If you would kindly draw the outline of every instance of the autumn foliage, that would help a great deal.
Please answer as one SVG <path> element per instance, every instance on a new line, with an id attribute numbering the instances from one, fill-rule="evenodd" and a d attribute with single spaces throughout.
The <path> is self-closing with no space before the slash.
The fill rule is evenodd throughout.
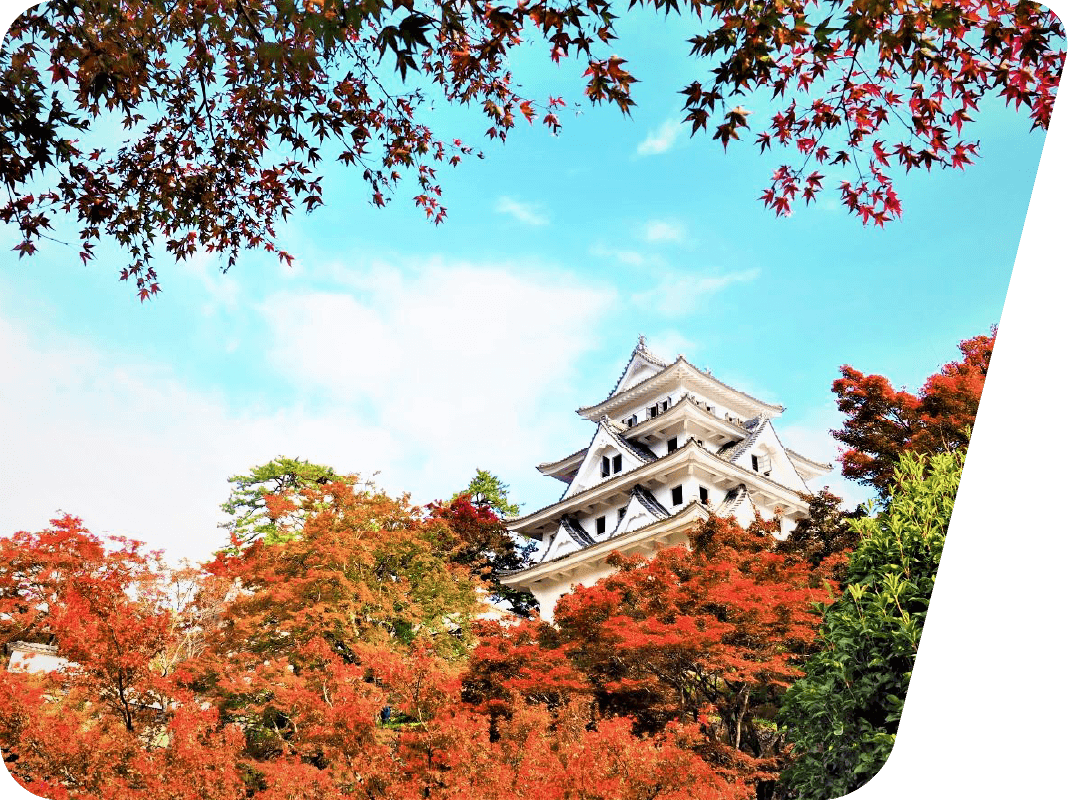
<path id="1" fill-rule="evenodd" d="M 962 360 L 948 363 L 926 381 L 918 395 L 894 388 L 888 379 L 880 375 L 865 375 L 851 366 L 842 366 L 840 378 L 833 383 L 839 410 L 847 415 L 842 428 L 831 433 L 846 447 L 841 457 L 843 475 L 874 487 L 885 497 L 889 491 L 900 454 L 911 452 L 928 454 L 961 450 L 968 445 L 985 382 L 996 335 L 993 331 L 990 336 L 980 335 L 959 343 Z"/>
<path id="2" fill-rule="evenodd" d="M 813 604 L 829 597 L 822 573 L 801 559 L 780 554 L 769 525 L 758 523 L 746 530 L 731 520 L 712 518 L 691 534 L 691 548 L 666 549 L 650 560 L 612 556 L 620 571 L 588 588 L 578 587 L 556 605 L 553 625 L 531 621 L 484 631 L 465 680 L 467 698 L 496 720 L 506 718 L 533 703 L 551 710 L 583 702 L 590 726 L 607 719 L 627 719 L 636 735 L 662 736 L 685 730 L 692 750 L 729 786 L 770 789 L 782 762 L 782 742 L 773 722 L 781 695 L 799 673 L 798 666 L 811 647 L 820 618 Z"/>
<path id="3" fill-rule="evenodd" d="M 877 516 L 843 510 L 828 491 L 809 497 L 811 516 L 782 542 L 774 520 L 757 519 L 748 529 L 716 516 L 690 531 L 689 547 L 666 548 L 648 558 L 612 554 L 613 575 L 561 597 L 551 624 L 517 614 L 503 624 L 484 618 L 488 599 L 498 596 L 492 573 L 522 557 L 492 508 L 463 495 L 421 508 L 332 470 L 279 459 L 238 481 L 229 544 L 204 566 L 172 568 L 134 541 L 94 536 L 74 517 L 57 518 L 46 530 L 0 538 L 0 641 L 54 647 L 65 668 L 45 674 L 0 670 L 0 746 L 7 769 L 26 787 L 44 798 L 279 800 L 360 798 L 522 800 L 535 796 L 612 800 L 738 800 L 818 797 L 827 775 L 845 792 L 878 770 L 890 749 L 923 624 L 993 338 L 980 336 L 961 344 L 963 357 L 929 379 L 918 397 L 888 389 L 886 378 L 848 373 L 835 385 L 849 412 L 843 431 L 855 445 L 844 461 L 877 487 L 890 464 L 888 500 Z"/>
<path id="4" fill-rule="evenodd" d="M 501 141 L 522 121 L 559 131 L 561 110 L 578 104 L 578 98 L 526 97 L 511 69 L 510 53 L 524 41 L 539 41 L 552 63 L 575 59 L 585 82 L 585 100 L 631 112 L 638 78 L 613 46 L 622 6 L 607 0 L 481 4 L 449 0 L 278 0 L 123 0 L 106 4 L 51 0 L 27 11 L 13 23 L 0 52 L 0 178 L 7 190 L 0 220 L 18 227 L 18 255 L 32 255 L 60 216 L 77 221 L 79 257 L 87 262 L 103 236 L 118 242 L 130 259 L 121 272 L 144 300 L 160 290 L 153 258 L 159 251 L 180 260 L 199 250 L 224 254 L 230 267 L 243 249 L 263 249 L 291 261 L 277 239 L 278 225 L 297 209 L 309 211 L 324 203 L 322 180 L 325 164 L 336 160 L 356 171 L 373 205 L 384 206 L 396 192 L 411 190 L 414 205 L 436 224 L 447 217 L 439 171 L 474 154 L 473 146 L 429 126 L 427 109 L 435 99 L 475 108 L 487 121 L 486 138 Z M 833 182 L 841 202 L 864 223 L 883 224 L 903 213 L 894 178 L 913 169 L 965 168 L 980 149 L 968 129 L 979 104 L 995 97 L 1025 114 L 1032 128 L 1047 128 L 1064 59 L 1064 27 L 1052 11 L 1027 0 L 874 3 L 783 0 L 773 3 L 738 3 L 733 0 L 643 0 L 636 5 L 690 17 L 696 77 L 681 87 L 681 123 L 727 146 L 748 131 L 758 149 L 783 151 L 761 200 L 779 216 L 813 200 Z M 89 142 L 91 130 L 105 120 L 122 128 L 121 141 Z M 742 102 L 764 107 L 757 125 Z"/>

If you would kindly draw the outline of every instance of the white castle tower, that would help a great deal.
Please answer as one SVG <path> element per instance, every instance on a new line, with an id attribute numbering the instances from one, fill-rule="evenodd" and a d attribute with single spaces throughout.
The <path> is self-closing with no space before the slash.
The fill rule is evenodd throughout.
<path id="1" fill-rule="evenodd" d="M 612 552 L 651 554 L 662 547 L 686 543 L 688 530 L 712 515 L 733 516 L 744 526 L 753 521 L 755 513 L 780 519 L 783 538 L 809 510 L 801 495 L 812 493 L 805 481 L 827 474 L 832 466 L 811 460 L 783 446 L 771 423 L 786 409 L 764 402 L 725 384 L 679 356 L 670 364 L 647 351 L 642 336 L 615 387 L 605 400 L 576 412 L 598 425 L 589 445 L 556 461 L 539 465 L 539 471 L 568 485 L 558 502 L 507 523 L 510 530 L 541 541 L 535 565 L 498 576 L 504 585 L 529 590 L 539 602 L 542 618 L 550 621 L 556 600 L 576 584 L 590 585 L 613 571 L 605 559 Z"/>

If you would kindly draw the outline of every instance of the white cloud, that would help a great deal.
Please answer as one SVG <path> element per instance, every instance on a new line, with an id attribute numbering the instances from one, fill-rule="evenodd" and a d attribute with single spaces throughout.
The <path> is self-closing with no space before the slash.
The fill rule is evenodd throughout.
<path id="1" fill-rule="evenodd" d="M 480 266 L 439 260 L 406 269 L 381 263 L 359 273 L 357 293 L 328 291 L 277 294 L 266 300 L 262 311 L 271 329 L 268 359 L 304 390 L 335 402 L 374 409 L 377 424 L 397 437 L 397 458 L 405 464 L 403 485 L 431 487 L 442 493 L 479 464 L 524 471 L 546 451 L 544 443 L 553 440 L 548 426 L 559 424 L 540 412 L 573 375 L 575 361 L 596 343 L 596 326 L 616 298 L 612 289 L 582 284 L 556 273 L 522 274 L 513 265 Z"/>
<path id="2" fill-rule="evenodd" d="M 685 239 L 686 231 L 685 226 L 679 223 L 675 223 L 661 220 L 652 220 L 645 224 L 643 231 L 643 236 L 646 241 L 651 242 L 681 242 Z"/>
<path id="3" fill-rule="evenodd" d="M 651 333 L 647 338 L 647 346 L 650 352 L 659 357 L 668 361 L 672 361 L 679 355 L 684 355 L 688 352 L 693 353 L 697 346 L 694 341 L 675 329 Z"/>
<path id="4" fill-rule="evenodd" d="M 642 266 L 653 263 L 662 263 L 662 259 L 654 254 L 647 254 L 636 251 L 611 248 L 599 243 L 590 248 L 590 253 L 595 256 L 614 259 L 629 266 Z"/>
<path id="5" fill-rule="evenodd" d="M 548 223 L 549 219 L 542 209 L 540 204 L 525 202 L 506 196 L 498 197 L 495 207 L 496 212 L 511 216 L 518 221 L 528 225 L 540 226 Z"/>
<path id="6" fill-rule="evenodd" d="M 0 367 L 16 391 L 0 394 L 0 415 L 4 428 L 4 501 L 0 506 L 0 533 L 43 529 L 59 510 L 81 516 L 94 533 L 124 535 L 165 549 L 169 557 L 205 558 L 225 541 L 216 526 L 222 517 L 217 507 L 228 495 L 227 477 L 283 453 L 353 469 L 391 466 L 392 438 L 342 408 L 331 415 L 313 415 L 301 408 L 233 408 L 221 394 L 194 390 L 177 379 L 172 371 L 138 359 L 123 359 L 62 336 L 45 343 L 0 320 Z"/>
<path id="7" fill-rule="evenodd" d="M 527 474 L 532 463 L 559 455 L 552 443 L 571 440 L 560 432 L 576 421 L 540 411 L 558 405 L 582 355 L 598 345 L 597 328 L 615 298 L 612 290 L 579 283 L 563 273 L 520 275 L 517 265 L 476 266 L 435 261 L 407 271 L 378 264 L 343 291 L 276 292 L 251 313 L 261 314 L 265 336 L 243 343 L 243 358 L 274 366 L 293 386 L 284 403 L 274 394 L 256 400 L 257 383 L 241 385 L 243 399 L 189 384 L 170 368 L 50 331 L 42 315 L 32 326 L 0 318 L 0 367 L 11 390 L 0 394 L 2 484 L 0 533 L 43 529 L 59 509 L 81 516 L 93 531 L 139 538 L 175 557 L 204 558 L 223 543 L 218 506 L 230 493 L 226 478 L 283 453 L 369 476 L 380 469 L 379 484 L 391 492 L 416 491 L 413 502 L 426 502 L 455 492 L 480 465 L 504 476 Z"/>
<path id="8" fill-rule="evenodd" d="M 671 273 L 664 276 L 661 281 L 651 288 L 633 295 L 632 302 L 636 305 L 667 315 L 685 314 L 695 311 L 712 296 L 733 284 L 754 281 L 759 275 L 759 269 L 753 268 L 746 270 L 706 276 L 697 276 L 690 274 Z"/>
<path id="9" fill-rule="evenodd" d="M 230 313 L 237 309 L 240 298 L 240 289 L 236 280 L 219 268 L 224 263 L 218 256 L 197 252 L 185 261 L 185 271 L 192 279 L 206 299 L 201 308 L 202 314 L 211 315 L 221 310 Z"/>
<path id="10" fill-rule="evenodd" d="M 650 132 L 647 136 L 638 146 L 637 155 L 651 155 L 662 154 L 672 148 L 684 129 L 677 118 L 668 118 L 659 128 Z"/>

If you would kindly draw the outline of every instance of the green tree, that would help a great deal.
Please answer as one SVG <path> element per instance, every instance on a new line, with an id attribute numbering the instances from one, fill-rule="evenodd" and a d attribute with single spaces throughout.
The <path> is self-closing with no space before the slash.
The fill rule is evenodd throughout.
<path id="1" fill-rule="evenodd" d="M 501 517 L 517 516 L 520 509 L 518 504 L 509 502 L 508 495 L 509 486 L 501 481 L 498 477 L 486 470 L 476 468 L 476 473 L 465 489 L 454 494 L 451 499 L 454 500 L 465 494 L 469 496 L 472 503 L 477 506 L 487 506 L 492 509 Z"/>
<path id="2" fill-rule="evenodd" d="M 960 451 L 930 455 L 906 453 L 900 459 L 888 505 L 879 515 L 849 521 L 861 538 L 846 571 L 846 585 L 841 596 L 826 609 L 821 634 L 823 648 L 804 665 L 805 674 L 788 692 L 779 720 L 786 725 L 796 760 L 780 777 L 791 797 L 813 800 L 842 796 L 864 784 L 882 768 L 893 746 L 960 479 L 965 454 Z"/>
<path id="3" fill-rule="evenodd" d="M 277 542 L 280 537 L 292 535 L 294 523 L 303 511 L 289 500 L 303 490 L 337 480 L 341 477 L 331 468 L 306 461 L 280 456 L 265 464 L 253 467 L 249 473 L 229 477 L 228 481 L 232 486 L 230 497 L 220 508 L 232 518 L 219 526 L 229 531 L 232 546 L 239 547 L 261 539 L 268 543 Z"/>

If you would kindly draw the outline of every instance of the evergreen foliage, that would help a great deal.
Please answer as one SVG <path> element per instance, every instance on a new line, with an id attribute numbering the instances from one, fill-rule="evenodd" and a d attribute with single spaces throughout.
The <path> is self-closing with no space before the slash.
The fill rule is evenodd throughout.
<path id="1" fill-rule="evenodd" d="M 494 510 L 499 517 L 510 517 L 518 515 L 520 509 L 518 504 L 509 502 L 508 494 L 509 486 L 501 481 L 498 477 L 486 470 L 476 468 L 476 473 L 465 489 L 453 495 L 452 499 L 456 500 L 463 495 L 468 495 L 472 503 L 477 506 L 485 505 Z"/>
<path id="2" fill-rule="evenodd" d="M 340 478 L 332 468 L 297 459 L 280 456 L 265 464 L 253 467 L 249 473 L 229 477 L 228 481 L 233 487 L 229 498 L 220 508 L 233 518 L 219 526 L 231 533 L 231 541 L 234 546 L 246 545 L 259 539 L 271 544 L 279 540 L 283 523 L 280 509 L 271 505 L 270 498 L 280 498 L 288 494 L 299 494 L 302 490 Z"/>
<path id="3" fill-rule="evenodd" d="M 824 648 L 809 659 L 804 668 L 805 675 L 788 691 L 779 720 L 786 725 L 796 759 L 780 778 L 789 796 L 809 800 L 838 797 L 861 787 L 880 770 L 892 750 L 961 475 L 965 453 L 961 450 L 927 456 L 905 452 L 900 459 L 887 508 L 876 516 L 849 521 L 861 539 L 848 564 L 843 594 L 826 609 L 821 634 Z"/>

